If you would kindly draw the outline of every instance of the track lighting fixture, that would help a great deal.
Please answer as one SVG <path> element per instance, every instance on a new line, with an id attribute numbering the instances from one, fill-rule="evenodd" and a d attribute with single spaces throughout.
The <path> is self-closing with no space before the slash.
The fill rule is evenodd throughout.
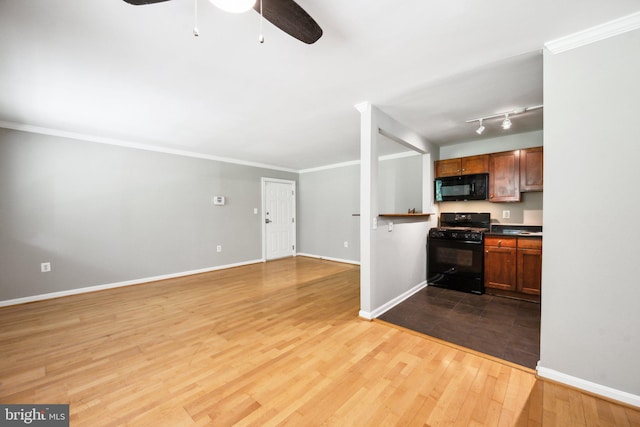
<path id="1" fill-rule="evenodd" d="M 501 125 L 504 130 L 509 130 L 512 124 L 510 119 L 509 118 L 509 113 L 505 113 L 505 118 Z"/>
<path id="2" fill-rule="evenodd" d="M 511 111 L 499 113 L 469 120 L 465 121 L 468 123 L 478 122 L 479 126 L 476 130 L 477 135 L 481 135 L 485 130 L 484 121 L 490 119 L 500 118 L 504 118 L 501 124 L 502 130 L 507 130 L 511 128 L 512 122 L 509 116 L 517 115 L 533 110 L 543 108 L 543 105 L 537 105 L 531 107 L 515 109 Z"/>

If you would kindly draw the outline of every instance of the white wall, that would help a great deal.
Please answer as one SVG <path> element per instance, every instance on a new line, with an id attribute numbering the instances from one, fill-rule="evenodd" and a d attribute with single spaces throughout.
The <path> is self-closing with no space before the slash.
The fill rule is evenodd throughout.
<path id="1" fill-rule="evenodd" d="M 544 53 L 545 142 L 544 243 L 540 374 L 640 406 L 640 276 L 638 215 L 640 206 L 637 188 L 640 147 L 638 123 L 640 95 L 640 29 L 558 54 Z"/>
<path id="2" fill-rule="evenodd" d="M 378 181 L 378 144 L 381 132 L 397 139 L 423 153 L 422 158 L 424 167 L 423 180 L 427 182 L 432 181 L 432 146 L 419 135 L 394 120 L 370 104 L 362 104 L 360 109 L 361 113 L 361 222 L 360 226 L 361 244 L 361 305 L 360 316 L 367 318 L 374 318 L 417 289 L 426 284 L 426 233 L 435 221 L 434 215 L 428 220 L 416 220 L 410 219 L 398 220 L 379 218 L 380 210 L 377 193 Z M 432 194 L 427 187 L 423 194 L 423 211 L 432 212 Z M 387 231 L 390 220 L 394 222 L 393 231 Z"/>

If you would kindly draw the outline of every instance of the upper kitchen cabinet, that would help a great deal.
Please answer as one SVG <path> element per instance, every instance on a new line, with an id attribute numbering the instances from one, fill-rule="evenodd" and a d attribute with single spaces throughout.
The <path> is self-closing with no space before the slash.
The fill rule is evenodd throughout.
<path id="1" fill-rule="evenodd" d="M 466 157 L 461 158 L 462 175 L 488 173 L 489 171 L 489 155 L 479 155 Z"/>
<path id="2" fill-rule="evenodd" d="M 526 192 L 543 191 L 543 147 L 537 147 L 520 150 L 520 192 Z"/>
<path id="3" fill-rule="evenodd" d="M 460 175 L 461 169 L 461 158 L 454 158 L 445 160 L 435 161 L 435 178 L 445 177 L 450 176 L 456 176 Z"/>
<path id="4" fill-rule="evenodd" d="M 489 155 L 489 201 L 494 202 L 509 202 L 520 201 L 520 150 L 495 153 Z"/>
<path id="5" fill-rule="evenodd" d="M 435 178 L 485 173 L 489 173 L 489 155 L 476 155 L 478 156 L 473 156 L 443 160 L 435 162 Z"/>

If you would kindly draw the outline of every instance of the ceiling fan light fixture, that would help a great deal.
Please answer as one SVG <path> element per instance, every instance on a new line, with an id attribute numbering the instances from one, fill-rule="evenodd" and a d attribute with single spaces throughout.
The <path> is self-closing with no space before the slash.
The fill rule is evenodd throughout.
<path id="1" fill-rule="evenodd" d="M 209 0 L 213 5 L 227 12 L 232 13 L 243 13 L 248 11 L 252 9 L 256 1 L 257 0 Z"/>
<path id="2" fill-rule="evenodd" d="M 502 123 L 502 128 L 505 130 L 511 129 L 510 128 L 512 124 L 510 119 L 509 118 L 509 114 L 507 113 L 506 112 L 504 121 Z"/>
<path id="3" fill-rule="evenodd" d="M 485 128 L 483 124 L 483 119 L 480 119 L 479 122 L 479 126 L 476 131 L 477 134 L 480 135 L 484 132 Z"/>

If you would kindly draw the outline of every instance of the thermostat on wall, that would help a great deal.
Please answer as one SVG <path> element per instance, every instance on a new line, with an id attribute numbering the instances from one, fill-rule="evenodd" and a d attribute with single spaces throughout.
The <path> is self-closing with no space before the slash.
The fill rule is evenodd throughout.
<path id="1" fill-rule="evenodd" d="M 216 205 L 225 205 L 225 197 L 223 196 L 214 196 L 213 199 L 213 204 Z"/>

